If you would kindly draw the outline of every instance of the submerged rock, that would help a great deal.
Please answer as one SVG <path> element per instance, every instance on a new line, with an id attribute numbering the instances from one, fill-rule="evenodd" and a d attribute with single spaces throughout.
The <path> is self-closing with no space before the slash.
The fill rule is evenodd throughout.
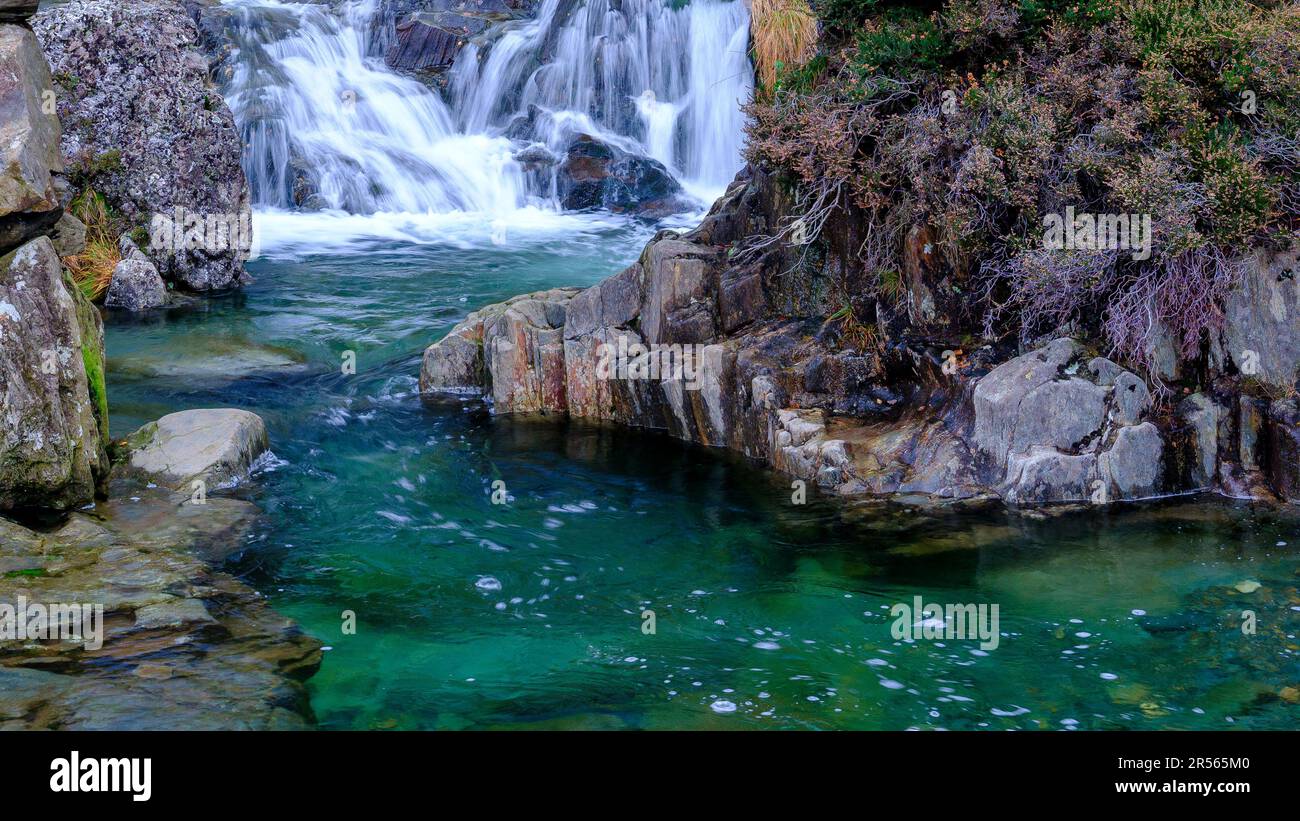
<path id="1" fill-rule="evenodd" d="M 76 287 L 68 281 L 50 239 L 41 236 L 0 259 L 0 392 L 4 396 L 0 424 L 4 447 L 0 451 L 0 510 L 19 508 L 73 509 L 91 501 L 108 474 L 107 441 L 107 402 L 105 393 L 102 325 L 98 314 Z"/>
<path id="2" fill-rule="evenodd" d="M 60 191 L 64 167 L 60 151 L 61 128 L 58 119 L 48 105 L 54 94 L 51 74 L 36 38 L 29 29 L 7 23 L 31 13 L 30 4 L 24 3 L 19 6 L 0 7 L 0 91 L 0 254 L 6 253 L 33 238 L 49 231 L 61 216 Z"/>
<path id="3" fill-rule="evenodd" d="M 156 240 L 146 252 L 162 276 L 194 291 L 222 290 L 242 284 L 248 247 L 232 247 L 226 227 L 249 213 L 249 190 L 240 164 L 243 148 L 232 114 L 209 79 L 207 61 L 198 49 L 198 31 L 180 3 L 167 0 L 136 0 L 127 6 L 115 0 L 79 0 L 43 11 L 31 21 L 55 77 L 59 78 L 58 115 L 63 124 L 62 154 L 81 171 L 117 211 L 134 226 L 155 229 Z M 175 231 L 168 231 L 179 210 L 182 216 L 180 228 L 188 232 L 177 244 Z"/>

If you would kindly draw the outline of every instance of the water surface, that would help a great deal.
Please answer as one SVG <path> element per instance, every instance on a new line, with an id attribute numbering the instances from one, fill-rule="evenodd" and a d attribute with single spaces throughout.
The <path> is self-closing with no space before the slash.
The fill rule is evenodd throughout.
<path id="1" fill-rule="evenodd" d="M 257 281 L 243 292 L 140 322 L 110 317 L 107 338 L 114 436 L 177 408 L 223 406 L 247 407 L 266 418 L 276 458 L 249 489 L 267 514 L 234 570 L 331 648 L 309 688 L 321 726 L 332 728 L 810 728 L 899 729 L 1290 728 L 1297 708 L 1277 696 L 1298 684 L 1300 528 L 1294 516 L 1202 498 L 1044 519 L 987 511 L 939 513 L 815 498 L 794 506 L 787 481 L 725 453 L 684 445 L 659 435 L 578 424 L 493 419 L 475 404 L 425 405 L 415 393 L 420 352 L 473 308 L 528 290 L 593 283 L 634 259 L 653 227 L 582 217 L 542 238 L 492 245 L 487 230 L 458 233 L 456 242 L 328 244 L 327 216 L 282 223 L 273 257 L 249 265 Z M 917 595 L 934 602 L 999 604 L 1000 646 L 986 653 L 973 641 L 896 641 L 889 607 Z M 1243 609 L 1258 616 L 1254 635 L 1241 633 Z M 356 635 L 342 633 L 343 611 L 356 613 Z M 356 354 L 357 374 L 340 372 L 346 351 Z M 498 479 L 511 497 L 501 506 L 491 500 Z M 654 611 L 655 633 L 643 633 L 644 611 Z"/>

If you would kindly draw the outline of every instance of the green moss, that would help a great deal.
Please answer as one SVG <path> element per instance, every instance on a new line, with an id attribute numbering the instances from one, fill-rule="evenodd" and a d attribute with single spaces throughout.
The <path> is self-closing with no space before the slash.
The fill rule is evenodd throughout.
<path id="1" fill-rule="evenodd" d="M 4 578 L 8 579 L 17 578 L 29 578 L 42 577 L 46 575 L 46 570 L 42 568 L 31 568 L 9 571 L 4 574 Z"/>
<path id="2" fill-rule="evenodd" d="M 102 354 L 92 346 L 88 344 L 83 344 L 82 349 L 83 360 L 86 373 L 90 397 L 101 431 L 101 436 L 104 441 L 108 441 L 108 407 Z"/>

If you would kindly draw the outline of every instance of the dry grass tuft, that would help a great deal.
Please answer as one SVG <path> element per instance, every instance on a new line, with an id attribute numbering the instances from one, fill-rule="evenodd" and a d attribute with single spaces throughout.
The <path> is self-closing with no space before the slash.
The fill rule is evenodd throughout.
<path id="1" fill-rule="evenodd" d="M 115 267 L 121 260 L 112 213 L 102 196 L 89 187 L 71 203 L 70 212 L 86 225 L 86 247 L 81 253 L 64 258 L 63 262 L 86 297 L 93 302 L 100 300 L 109 288 Z"/>
<path id="2" fill-rule="evenodd" d="M 815 55 L 818 39 L 818 21 L 806 0 L 751 0 L 751 30 L 758 77 L 769 93 L 775 86 L 779 68 L 790 69 L 800 67 Z"/>

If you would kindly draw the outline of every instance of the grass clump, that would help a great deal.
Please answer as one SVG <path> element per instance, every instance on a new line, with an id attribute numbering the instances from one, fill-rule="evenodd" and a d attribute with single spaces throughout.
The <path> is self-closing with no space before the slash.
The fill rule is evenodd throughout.
<path id="1" fill-rule="evenodd" d="M 86 246 L 84 250 L 63 260 L 77 286 L 90 302 L 97 302 L 104 296 L 111 282 L 114 269 L 121 259 L 117 238 L 119 221 L 102 195 L 88 187 L 72 201 L 69 211 L 86 226 Z"/>

